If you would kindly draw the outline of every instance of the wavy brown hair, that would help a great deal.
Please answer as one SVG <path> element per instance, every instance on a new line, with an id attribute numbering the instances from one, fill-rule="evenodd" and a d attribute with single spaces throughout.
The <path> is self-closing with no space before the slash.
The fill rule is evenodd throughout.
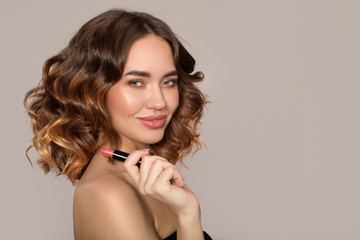
<path id="1" fill-rule="evenodd" d="M 162 38 L 168 42 L 173 52 L 174 62 L 179 75 L 178 87 L 179 91 L 179 105 L 170 122 L 161 141 L 151 146 L 152 151 L 156 154 L 164 157 L 173 163 L 183 159 L 195 146 L 197 150 L 201 148 L 201 142 L 197 128 L 203 113 L 204 106 L 207 102 L 205 96 L 195 84 L 203 80 L 203 73 L 194 71 L 195 61 L 168 26 L 162 21 L 146 13 L 132 12 L 121 10 L 109 10 L 92 19 L 82 26 L 70 41 L 67 47 L 44 63 L 41 80 L 38 86 L 26 93 L 24 103 L 32 123 L 34 134 L 31 144 L 28 149 L 35 147 L 41 158 L 37 161 L 46 174 L 52 169 L 59 174 L 66 174 L 72 183 L 81 177 L 92 157 L 101 145 L 108 142 L 113 146 L 122 141 L 112 127 L 109 113 L 106 107 L 105 100 L 107 91 L 121 78 L 128 53 L 130 48 L 135 41 L 149 34 L 153 34 Z"/>

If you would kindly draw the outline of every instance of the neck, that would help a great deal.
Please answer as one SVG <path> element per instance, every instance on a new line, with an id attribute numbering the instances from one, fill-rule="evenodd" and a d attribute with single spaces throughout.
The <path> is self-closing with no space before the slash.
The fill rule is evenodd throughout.
<path id="1" fill-rule="evenodd" d="M 121 143 L 116 145 L 116 150 L 119 150 L 127 153 L 131 153 L 136 150 L 139 150 L 151 148 L 149 144 L 137 143 L 126 141 L 122 141 Z M 107 148 L 115 150 L 113 146 L 112 148 L 109 143 L 107 143 L 100 147 L 100 149 L 105 148 Z"/>

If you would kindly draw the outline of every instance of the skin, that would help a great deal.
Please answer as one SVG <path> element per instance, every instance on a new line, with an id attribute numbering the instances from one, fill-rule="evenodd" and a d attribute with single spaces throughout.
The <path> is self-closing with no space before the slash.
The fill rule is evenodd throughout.
<path id="1" fill-rule="evenodd" d="M 74 197 L 74 231 L 76 240 L 109 239 L 150 239 L 163 239 L 177 231 L 177 237 L 182 240 L 189 239 L 195 240 L 203 238 L 200 216 L 200 206 L 197 198 L 184 183 L 181 175 L 175 167 L 165 159 L 159 156 L 149 154 L 149 145 L 158 142 L 163 138 L 165 129 L 178 105 L 179 95 L 176 82 L 178 77 L 173 61 L 173 56 L 169 45 L 163 39 L 153 35 L 148 35 L 136 41 L 131 48 L 124 69 L 124 73 L 122 77 L 108 92 L 106 100 L 114 128 L 121 138 L 122 143 L 117 146 L 120 150 L 131 153 L 124 163 L 117 161 L 113 163 L 99 153 L 95 154 L 81 179 L 76 186 Z M 150 128 L 141 123 L 138 118 L 155 115 L 165 115 L 164 125 L 156 129 Z M 142 157 L 142 164 L 140 170 L 135 164 Z M 106 145 L 101 147 L 110 147 Z"/>

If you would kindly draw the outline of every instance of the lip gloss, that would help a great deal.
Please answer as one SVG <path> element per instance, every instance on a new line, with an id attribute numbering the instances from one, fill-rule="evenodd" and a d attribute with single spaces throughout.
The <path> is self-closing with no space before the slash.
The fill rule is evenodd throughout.
<path id="1" fill-rule="evenodd" d="M 102 150 L 101 148 L 101 153 L 105 155 L 106 156 L 110 157 L 115 160 L 117 160 L 121 162 L 124 162 L 128 156 L 129 154 L 125 152 L 118 150 L 114 150 L 103 148 Z M 136 167 L 137 165 L 140 169 L 141 161 L 141 157 L 140 160 L 136 163 Z"/>

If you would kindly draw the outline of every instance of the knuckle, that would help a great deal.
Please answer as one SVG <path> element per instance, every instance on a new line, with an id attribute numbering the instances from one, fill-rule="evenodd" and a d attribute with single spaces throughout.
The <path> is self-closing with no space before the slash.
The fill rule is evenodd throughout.
<path id="1" fill-rule="evenodd" d="M 162 157 L 159 157 L 158 159 L 165 163 L 168 163 L 168 160 Z"/>
<path id="2" fill-rule="evenodd" d="M 154 192 L 158 194 L 160 194 L 164 191 L 163 190 L 160 184 L 154 184 L 153 187 L 152 186 Z"/>
<path id="3" fill-rule="evenodd" d="M 157 166 L 163 165 L 163 161 L 162 160 L 157 158 L 157 160 L 156 158 L 153 163 L 156 167 Z"/>
<path id="4" fill-rule="evenodd" d="M 169 172 L 173 172 L 177 171 L 175 167 L 172 165 L 168 165 L 170 166 L 167 166 L 165 170 Z"/>

